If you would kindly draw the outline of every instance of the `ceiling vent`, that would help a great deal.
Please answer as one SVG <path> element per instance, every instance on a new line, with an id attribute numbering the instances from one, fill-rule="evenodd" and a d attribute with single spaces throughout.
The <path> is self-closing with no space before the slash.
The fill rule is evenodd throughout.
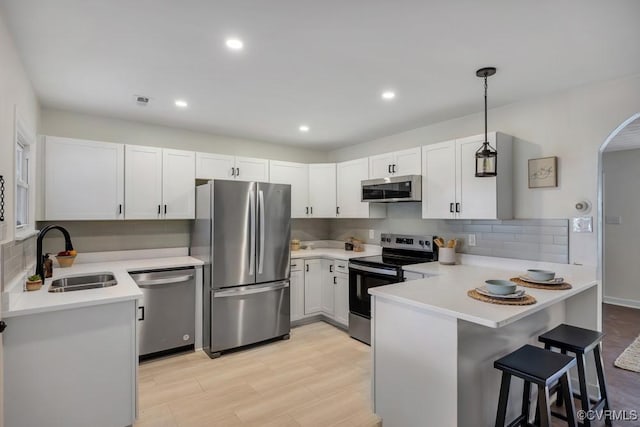
<path id="1" fill-rule="evenodd" d="M 141 106 L 145 106 L 149 103 L 150 99 L 149 97 L 138 95 L 134 95 L 135 99 L 137 104 Z"/>

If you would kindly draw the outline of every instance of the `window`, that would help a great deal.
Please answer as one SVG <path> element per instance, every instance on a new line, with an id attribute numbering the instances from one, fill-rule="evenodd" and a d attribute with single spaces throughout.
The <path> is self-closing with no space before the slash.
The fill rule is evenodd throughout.
<path id="1" fill-rule="evenodd" d="M 24 144 L 19 137 L 16 146 L 16 226 L 18 229 L 22 229 L 29 225 L 29 200 L 30 196 L 29 185 L 30 177 L 29 146 Z"/>
<path id="2" fill-rule="evenodd" d="M 15 126 L 15 213 L 16 236 L 28 234 L 34 229 L 35 208 L 35 175 L 34 170 L 36 149 L 34 133 L 29 129 L 24 121 L 20 119 L 20 115 L 16 111 Z"/>

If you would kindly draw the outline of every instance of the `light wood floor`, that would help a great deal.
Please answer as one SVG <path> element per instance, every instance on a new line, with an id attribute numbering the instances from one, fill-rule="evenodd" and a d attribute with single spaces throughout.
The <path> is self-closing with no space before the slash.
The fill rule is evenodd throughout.
<path id="1" fill-rule="evenodd" d="M 218 359 L 212 360 L 201 351 L 143 363 L 139 370 L 139 419 L 135 427 L 162 426 L 276 426 L 280 427 L 295 426 L 381 426 L 379 419 L 371 412 L 370 389 L 370 348 L 352 339 L 345 333 L 322 321 L 292 329 L 290 340 L 277 342 L 239 352 L 224 355 Z"/>

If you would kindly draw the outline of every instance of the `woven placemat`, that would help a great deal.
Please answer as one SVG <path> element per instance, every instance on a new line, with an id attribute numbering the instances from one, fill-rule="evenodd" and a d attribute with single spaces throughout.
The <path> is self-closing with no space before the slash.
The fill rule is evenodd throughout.
<path id="1" fill-rule="evenodd" d="M 517 277 L 509 279 L 513 282 L 524 287 L 539 289 L 554 290 L 567 290 L 572 288 L 571 284 L 565 282 L 560 284 L 549 284 L 551 285 L 538 284 L 525 281 Z"/>
<path id="2" fill-rule="evenodd" d="M 526 295 L 520 299 L 502 299 L 494 298 L 483 295 L 479 293 L 474 289 L 467 291 L 467 295 L 472 298 L 481 301 L 495 304 L 504 305 L 513 305 L 518 306 L 535 304 L 537 302 L 535 298 L 530 295 Z"/>

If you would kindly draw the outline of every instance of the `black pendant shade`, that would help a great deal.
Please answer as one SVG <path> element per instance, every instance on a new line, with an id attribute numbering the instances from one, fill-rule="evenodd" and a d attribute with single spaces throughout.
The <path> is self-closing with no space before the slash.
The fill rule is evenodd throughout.
<path id="1" fill-rule="evenodd" d="M 485 136 L 483 144 L 475 153 L 476 163 L 476 168 L 475 177 L 492 177 L 497 176 L 497 150 L 488 143 L 487 128 L 487 78 L 495 74 L 497 69 L 493 67 L 487 67 L 476 70 L 476 75 L 479 77 L 484 78 L 484 108 L 485 130 Z"/>

